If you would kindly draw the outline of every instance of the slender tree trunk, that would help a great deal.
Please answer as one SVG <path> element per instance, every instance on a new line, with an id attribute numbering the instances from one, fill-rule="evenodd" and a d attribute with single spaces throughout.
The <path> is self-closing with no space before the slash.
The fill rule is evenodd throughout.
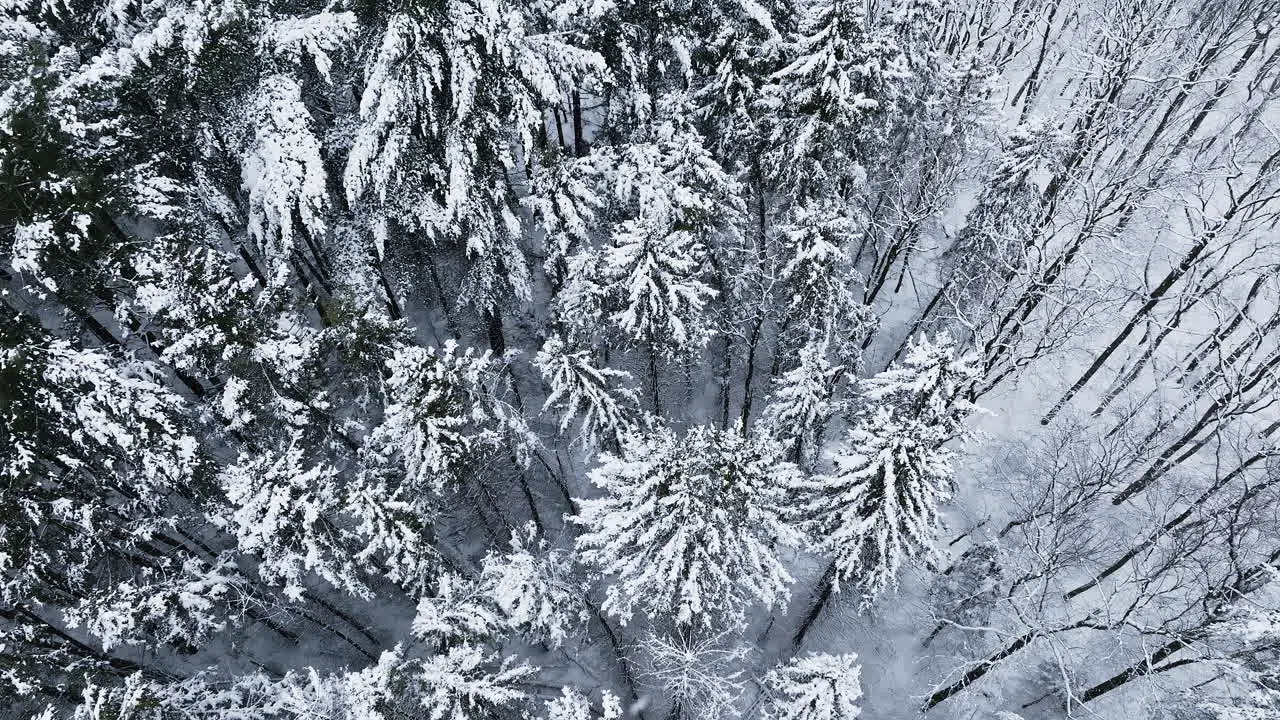
<path id="1" fill-rule="evenodd" d="M 767 313 L 763 311 L 767 297 L 762 285 L 761 304 L 752 327 L 748 342 L 748 350 L 744 370 L 744 385 L 741 421 L 743 428 L 748 427 L 754 399 L 753 394 L 753 385 L 755 373 L 756 357 Z M 762 279 L 768 263 L 767 250 L 767 211 L 765 195 L 762 185 L 762 172 L 757 165 L 755 169 L 757 190 L 756 197 L 757 249 L 757 273 Z"/>
<path id="2" fill-rule="evenodd" d="M 1137 663 L 1132 665 L 1108 679 L 1087 689 L 1080 696 L 1081 703 L 1087 703 L 1126 684 L 1131 681 L 1161 671 L 1156 666 L 1161 662 L 1176 653 L 1187 647 L 1192 641 L 1188 638 L 1177 638 L 1167 643 Z"/>
<path id="3" fill-rule="evenodd" d="M 633 706 L 639 706 L 640 698 L 632 670 L 620 638 L 598 605 L 588 598 L 584 601 L 594 617 L 604 630 L 614 654 L 623 682 L 630 694 Z M 637 710 L 636 717 L 640 720 L 644 720 L 643 711 Z"/>
<path id="4" fill-rule="evenodd" d="M 1197 260 L 1206 249 L 1224 223 L 1230 220 L 1233 213 L 1229 211 L 1222 222 L 1215 225 L 1213 229 L 1204 232 L 1184 256 L 1177 266 L 1170 270 L 1162 280 L 1148 295 L 1147 299 L 1121 330 L 1104 349 L 1085 372 L 1041 420 L 1042 425 L 1048 425 L 1065 406 L 1102 368 L 1110 358 L 1169 291 L 1194 265 Z"/>
<path id="5" fill-rule="evenodd" d="M 816 589 L 817 594 L 813 603 L 798 627 L 792 641 L 792 651 L 800 650 L 808 633 L 812 628 L 830 600 L 834 590 L 837 571 L 836 563 L 832 561 L 823 574 Z"/>
<path id="6" fill-rule="evenodd" d="M 732 337 L 726 333 L 723 339 L 724 345 L 724 350 L 721 357 L 721 363 L 719 389 L 720 397 L 720 424 L 723 429 L 728 429 L 731 400 L 731 391 L 733 367 L 732 359 L 733 347 Z"/>
<path id="7" fill-rule="evenodd" d="M 1097 586 L 1104 580 L 1122 569 L 1137 556 L 1155 545 L 1185 522 L 1197 511 L 1202 509 L 1204 503 L 1219 491 L 1258 462 L 1264 460 L 1269 454 L 1260 453 L 1253 456 L 1236 468 L 1220 478 L 1209 488 L 1204 491 L 1194 500 L 1189 503 L 1184 511 L 1168 521 L 1158 530 L 1087 581 L 1081 584 L 1064 594 L 1064 599 L 1070 600 Z M 1255 487 L 1259 489 L 1275 484 L 1274 480 Z"/>
<path id="8" fill-rule="evenodd" d="M 1033 99 L 1038 90 L 1040 73 L 1043 67 L 1050 45 L 1049 41 L 1054 25 L 1054 20 L 1060 5 L 1060 0 L 1054 0 L 1050 8 L 1049 14 L 1045 21 L 1039 49 L 1036 62 L 1028 76 L 1010 101 L 1011 106 L 1017 106 L 1020 99 L 1024 99 L 1020 120 L 1024 122 L 1029 114 Z"/>
<path id="9" fill-rule="evenodd" d="M 574 143 L 574 152 L 576 157 L 582 157 L 587 154 L 589 147 L 584 135 L 584 122 L 581 98 L 581 94 L 579 90 L 575 89 L 572 94 L 571 104 L 572 105 Z"/>
<path id="10" fill-rule="evenodd" d="M 569 147 L 565 138 L 563 118 L 561 109 L 558 107 L 553 109 L 553 116 L 556 129 L 557 139 L 561 151 L 568 151 Z"/>
<path id="11" fill-rule="evenodd" d="M 483 313 L 489 347 L 495 357 L 503 357 L 506 353 L 506 344 L 503 323 L 500 313 L 493 309 L 485 309 Z"/>
<path id="12" fill-rule="evenodd" d="M 1121 490 L 1112 501 L 1114 505 L 1119 505 L 1148 487 L 1159 478 L 1195 453 L 1216 434 L 1216 429 L 1198 443 L 1192 444 L 1202 430 L 1228 414 L 1227 397 L 1214 402 L 1187 432 L 1164 451 L 1141 477 Z M 1237 395 L 1233 399 L 1241 398 L 1271 376 L 1272 371 L 1280 366 L 1280 352 L 1277 352 L 1264 364 L 1256 369 L 1249 380 L 1240 386 Z"/>
<path id="13" fill-rule="evenodd" d="M 1216 329 L 1213 334 L 1206 338 L 1197 345 L 1190 354 L 1190 361 L 1185 362 L 1179 376 L 1179 383 L 1185 382 L 1209 354 L 1220 348 L 1223 341 L 1232 334 L 1249 315 L 1250 310 L 1262 287 L 1270 276 L 1264 273 L 1259 275 L 1251 287 L 1241 307 L 1227 324 Z"/>
<path id="14" fill-rule="evenodd" d="M 1032 631 L 1015 639 L 1007 644 L 1000 650 L 981 661 L 967 672 L 961 679 L 950 685 L 940 689 L 931 694 L 922 707 L 920 711 L 925 712 L 966 689 L 984 676 L 999 663 L 1008 657 L 1016 653 L 1042 635 L 1041 631 Z"/>
<path id="15" fill-rule="evenodd" d="M 663 415 L 661 403 L 658 364 L 658 350 L 655 342 L 651 341 L 648 344 L 648 358 L 647 371 L 651 393 L 651 399 L 655 414 L 661 417 Z"/>
<path id="16" fill-rule="evenodd" d="M 428 254 L 426 261 L 428 272 L 442 310 L 445 315 L 446 324 L 451 335 L 457 339 L 461 339 L 462 335 L 453 311 L 446 295 L 434 261 Z"/>

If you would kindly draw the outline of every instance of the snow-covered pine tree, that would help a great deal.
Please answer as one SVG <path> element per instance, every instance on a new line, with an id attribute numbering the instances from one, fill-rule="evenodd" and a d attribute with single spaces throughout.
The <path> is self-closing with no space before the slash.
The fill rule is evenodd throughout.
<path id="1" fill-rule="evenodd" d="M 527 263 L 520 242 L 521 224 L 513 209 L 516 158 L 532 155 L 535 129 L 543 120 L 542 110 L 558 103 L 562 96 L 604 69 L 599 56 L 563 42 L 554 30 L 555 18 L 544 15 L 553 9 L 536 3 L 497 3 L 451 0 L 435 7 L 415 2 L 396 3 L 385 11 L 369 8 L 378 31 L 367 50 L 371 57 L 359 106 L 359 120 L 342 176 L 348 202 L 369 208 L 374 233 L 385 243 L 394 229 L 409 243 L 419 233 L 440 246 L 462 248 L 469 265 L 461 296 L 483 311 L 496 312 L 503 297 L 527 300 L 531 291 Z"/>
<path id="2" fill-rule="evenodd" d="M 285 586 L 293 596 L 301 592 L 303 577 L 313 573 L 357 596 L 368 594 L 370 577 L 384 576 L 409 588 L 421 585 L 438 559 L 429 542 L 436 491 L 457 478 L 459 466 L 482 450 L 473 439 L 502 432 L 502 423 L 485 424 L 494 417 L 469 407 L 481 369 L 474 357 L 455 358 L 450 345 L 439 356 L 421 347 L 404 348 L 404 327 L 369 311 L 330 316 L 331 326 L 316 331 L 302 314 L 281 312 L 273 325 L 241 347 L 225 346 L 223 356 L 241 353 L 224 371 L 229 376 L 219 393 L 219 413 L 231 430 L 230 445 L 240 454 L 219 475 L 226 504 L 215 516 L 243 550 L 261 558 L 262 579 Z M 372 407 L 382 410 L 380 419 L 360 410 Z"/>
<path id="3" fill-rule="evenodd" d="M 417 703 L 404 703 L 409 707 L 420 706 L 431 716 L 444 717 L 473 717 L 494 713 L 500 708 L 515 706 L 527 696 L 519 682 L 534 672 L 534 668 L 514 663 L 512 657 L 499 659 L 496 655 L 473 645 L 460 645 L 416 663 L 415 672 L 410 677 L 418 683 L 415 692 Z"/>
<path id="4" fill-rule="evenodd" d="M 952 339 L 943 332 L 932 341 L 923 337 L 913 345 L 903 362 L 867 380 L 862 393 L 868 403 L 832 456 L 832 470 L 803 483 L 810 496 L 803 512 L 832 558 L 818 590 L 818 597 L 797 631 L 796 643 L 801 642 L 832 594 L 844 587 L 854 587 L 864 603 L 894 584 L 903 564 L 912 560 L 935 566 L 943 556 L 937 545 L 941 506 L 953 493 L 953 451 L 943 445 L 962 432 L 960 423 L 973 407 L 963 396 L 965 385 L 976 377 L 974 354 L 959 355 Z"/>
<path id="5" fill-rule="evenodd" d="M 1275 435 L 1277 170 L 1275 0 L 956 0 L 393 0 L 0 0 L 0 715 L 45 720 L 512 718 L 730 717 L 748 710 L 773 719 L 857 714 L 856 649 L 869 679 L 914 669 L 867 694 L 867 710 L 969 696 L 990 717 L 1054 713 L 1127 718 L 1166 709 L 1200 719 L 1275 714 L 1275 595 L 1259 585 L 1276 561 Z M 903 630 L 892 647 L 834 634 L 845 656 L 801 656 L 777 641 L 790 581 L 836 560 L 817 592 L 891 586 L 905 563 L 929 570 L 943 497 L 959 485 L 954 546 L 968 548 L 942 581 L 901 584 L 911 596 L 860 615 L 857 626 Z M 1094 331 L 1115 337 L 1079 384 L 1113 373 L 1098 412 L 1085 429 L 1020 423 L 1039 393 L 987 391 L 1050 385 L 1097 340 Z M 1011 472 L 1001 454 L 960 485 L 951 477 L 971 393 L 999 403 L 1020 446 L 1037 448 L 1036 472 Z M 943 340 L 912 345 L 919 331 L 947 330 L 987 352 L 988 378 Z M 933 625 L 920 617 L 968 624 L 971 641 L 921 653 Z M 896 346 L 905 361 L 872 379 L 857 377 Z M 642 378 L 654 401 L 640 408 L 629 378 Z M 1171 383 L 1166 367 L 1192 368 L 1195 382 Z M 987 153 L 986 137 L 1008 137 L 1003 153 Z M 966 217 L 949 251 L 945 224 Z"/>
<path id="6" fill-rule="evenodd" d="M 601 196 L 600 176 L 607 161 L 597 154 L 581 158 L 560 157 L 559 151 L 547 151 L 556 158 L 538 170 L 531 180 L 528 195 L 520 200 L 532 215 L 535 227 L 541 232 L 545 256 L 543 267 L 553 292 L 559 292 L 571 276 L 568 258 L 590 243 L 593 231 L 598 231 L 600 221 L 598 215 L 608 198 Z M 572 315 L 574 308 L 567 312 Z"/>
<path id="7" fill-rule="evenodd" d="M 462 643 L 479 643 L 504 639 L 519 633 L 529 641 L 559 647 L 584 618 L 580 587 L 569 576 L 565 552 L 550 549 L 547 542 L 538 538 L 532 522 L 512 537 L 509 553 L 490 553 L 483 560 L 479 575 L 469 579 L 448 571 L 437 574 L 434 588 L 419 601 L 412 627 L 415 636 L 437 647 L 450 648 Z"/>
<path id="8" fill-rule="evenodd" d="M 701 15 L 696 30 L 700 46 L 691 48 L 690 61 L 693 66 L 691 96 L 698 107 L 699 125 L 718 156 L 732 161 L 732 165 L 748 168 L 758 163 L 758 154 L 763 148 L 764 135 L 762 105 L 772 74 L 778 70 L 784 60 L 785 38 L 794 24 L 788 3 L 775 0 L 730 0 L 700 4 Z"/>
<path id="9" fill-rule="evenodd" d="M 508 552 L 489 554 L 483 563 L 480 580 L 483 590 L 502 614 L 508 627 L 532 640 L 558 647 L 576 634 L 585 618 L 586 606 L 582 597 L 583 588 L 572 572 L 572 560 L 567 552 L 551 548 L 546 540 L 538 537 L 531 522 L 521 533 L 513 534 Z"/>
<path id="10" fill-rule="evenodd" d="M 0 324 L 0 423 L 3 530 L 0 534 L 1 641 L 4 645 L 9 686 L 37 689 L 80 688 L 87 678 L 128 676 L 138 666 L 78 640 L 64 631 L 62 608 L 88 623 L 102 622 L 101 629 L 118 643 L 137 639 L 135 634 L 115 627 L 133 620 L 118 616 L 109 596 L 143 584 L 158 592 L 165 575 L 181 572 L 191 562 L 196 585 L 210 575 L 181 537 L 182 517 L 167 509 L 173 495 L 197 501 L 209 491 L 210 461 L 194 435 L 200 430 L 186 414 L 183 400 L 160 384 L 158 368 L 133 357 L 116 357 L 50 336 L 27 317 L 19 316 Z M 173 640 L 207 639 L 211 627 L 226 620 L 215 611 L 211 617 L 192 618 L 185 631 L 169 626 Z M 192 602 L 213 601 L 211 588 L 202 599 L 192 591 Z M 101 572 L 112 565 L 122 568 L 114 577 Z M 162 642 L 148 633 L 146 642 Z"/>
<path id="11" fill-rule="evenodd" d="M 929 426 L 897 418 L 891 410 L 880 408 L 858 423 L 844 438 L 842 448 L 835 456 L 831 473 L 822 477 L 812 508 L 827 532 L 822 535 L 835 552 L 833 584 L 843 583 L 855 588 L 869 599 L 893 583 L 904 562 L 914 558 L 933 565 L 940 559 L 936 545 L 941 504 L 950 497 L 952 486 L 952 453 L 939 445 L 946 439 Z"/>
<path id="12" fill-rule="evenodd" d="M 800 348 L 798 365 L 781 375 L 775 382 L 769 401 L 758 422 L 762 430 L 787 443 L 793 460 L 806 469 L 811 469 L 816 462 L 827 424 L 837 414 L 840 403 L 836 396 L 837 386 L 847 371 L 843 366 L 831 364 L 826 356 L 824 343 L 812 342 Z"/>
<path id="13" fill-rule="evenodd" d="M 429 536 L 442 499 L 461 495 L 486 508 L 493 503 L 487 483 L 494 478 L 475 469 L 491 461 L 508 468 L 523 485 L 522 471 L 539 443 L 519 411 L 508 402 L 511 386 L 500 365 L 490 354 L 458 349 L 452 340 L 439 350 L 414 346 L 401 347 L 388 361 L 387 402 L 382 422 L 372 429 L 360 453 L 358 491 L 348 505 L 368 546 L 364 554 L 384 553 L 396 562 L 385 565 L 394 581 L 415 587 L 425 579 L 431 544 L 422 540 Z M 536 507 L 527 509 L 537 519 Z"/>
<path id="14" fill-rule="evenodd" d="M 607 322 L 624 341 L 664 356 L 687 353 L 704 346 L 715 329 L 707 305 L 717 294 L 714 273 L 709 271 L 719 247 L 732 244 L 742 210 L 735 183 L 706 150 L 699 134 L 677 116 L 683 109 L 674 98 L 662 117 L 628 145 L 608 151 L 607 169 L 601 175 L 602 190 L 610 198 L 608 217 L 612 229 L 602 246 L 586 248 L 568 260 L 572 278 L 560 295 L 560 320 L 571 328 L 570 335 L 592 335 L 595 326 Z"/>
<path id="15" fill-rule="evenodd" d="M 779 329 L 781 337 L 780 352 L 789 353 L 810 344 L 823 347 L 840 363 L 855 366 L 859 363 L 862 341 L 874 331 L 877 320 L 869 308 L 862 303 L 857 290 L 866 283 L 853 265 L 849 250 L 859 235 L 859 220 L 841 213 L 832 205 L 816 204 L 812 207 L 796 206 L 781 229 L 783 240 L 780 250 L 785 262 L 778 276 L 785 305 Z"/>
<path id="16" fill-rule="evenodd" d="M 266 271 L 274 281 L 282 280 L 278 268 L 287 268 L 295 251 L 295 225 L 315 237 L 327 233 L 328 180 L 320 141 L 313 132 L 310 114 L 302 99 L 303 87 L 297 78 L 283 73 L 264 78 L 253 99 L 253 117 L 250 121 L 254 136 L 242 165 L 242 183 L 248 197 L 247 229 L 266 265 Z"/>
<path id="17" fill-rule="evenodd" d="M 535 359 L 535 364 L 551 388 L 542 408 L 562 407 L 559 429 L 564 433 L 577 418 L 581 420 L 581 439 L 593 443 L 603 443 L 605 447 L 616 449 L 628 433 L 639 422 L 639 400 L 634 390 L 626 386 L 631 376 L 624 371 L 596 366 L 586 350 L 570 350 L 558 337 L 552 337 L 544 342 Z"/>
<path id="18" fill-rule="evenodd" d="M 229 552 L 209 561 L 196 557 L 186 557 L 180 563 L 170 558 L 160 558 L 153 567 L 145 568 L 138 577 L 122 581 L 117 586 L 86 597 L 75 607 L 66 612 L 67 625 L 73 629 L 82 629 L 100 640 L 103 649 L 109 652 L 124 646 L 142 647 L 158 642 L 192 655 L 217 635 L 242 622 L 246 616 L 266 609 L 265 603 L 253 595 L 248 578 L 235 565 Z"/>
<path id="19" fill-rule="evenodd" d="M 404 347 L 390 359 L 387 386 L 390 401 L 383 422 L 374 430 L 369 442 L 371 461 L 397 460 L 402 466 L 406 481 L 418 492 L 428 491 L 443 492 L 447 485 L 459 480 L 459 470 L 469 454 L 502 442 L 504 421 L 514 420 L 514 411 L 495 398 L 488 395 L 489 383 L 495 381 L 490 354 L 458 349 L 451 340 L 439 351 L 417 347 Z"/>
<path id="20" fill-rule="evenodd" d="M 781 608 L 789 597 L 790 576 L 779 558 L 779 548 L 795 544 L 800 537 L 786 519 L 785 500 L 799 481 L 799 470 L 783 458 L 783 448 L 765 438 L 745 436 L 737 429 L 720 431 L 698 426 L 681 436 L 662 426 L 629 435 L 618 455 L 605 454 L 590 476 L 602 497 L 581 499 L 573 521 L 586 529 L 577 539 L 578 558 L 596 570 L 607 594 L 602 609 L 628 624 L 638 612 L 657 625 L 721 627 L 739 620 L 750 604 Z"/>
<path id="21" fill-rule="evenodd" d="M 855 654 L 836 655 L 821 653 L 793 658 L 789 663 L 772 670 L 765 676 L 763 683 L 768 697 L 763 715 L 770 720 L 852 720 L 860 715 L 861 709 L 857 702 L 863 697 L 860 679 L 861 669 Z"/>
<path id="22" fill-rule="evenodd" d="M 935 428 L 939 438 L 949 439 L 960 431 L 960 422 L 976 408 L 967 397 L 972 381 L 978 376 L 976 355 L 972 352 L 963 352 L 949 333 L 939 331 L 932 340 L 923 335 L 908 344 L 908 351 L 903 359 L 886 370 L 865 380 L 861 393 L 880 407 L 888 408 L 898 415 L 912 418 Z"/>
<path id="23" fill-rule="evenodd" d="M 885 141 L 882 129 L 900 91 L 899 84 L 911 77 L 909 66 L 894 35 L 867 16 L 864 0 L 807 0 L 800 4 L 798 30 L 789 41 L 788 64 L 774 74 L 775 88 L 767 102 L 772 114 L 768 165 L 776 183 L 794 200 L 803 201 L 813 197 L 848 200 L 866 178 L 863 164 L 872 147 Z"/>
<path id="24" fill-rule="evenodd" d="M 332 524 L 343 509 L 343 489 L 339 469 L 324 461 L 306 458 L 301 447 L 302 436 L 294 435 L 279 449 L 267 445 L 254 453 L 246 453 L 241 461 L 224 471 L 221 481 L 230 509 L 223 522 L 235 537 L 240 550 L 259 559 L 258 572 L 265 581 L 283 586 L 285 594 L 296 599 L 302 597 L 305 576 L 313 573 L 332 585 L 357 594 L 370 592 L 360 578 L 360 572 L 348 555 L 342 534 Z"/>
<path id="25" fill-rule="evenodd" d="M 364 707 L 367 717 L 416 711 L 425 713 L 428 717 L 461 718 L 483 717 L 518 705 L 527 696 L 519 682 L 533 673 L 533 668 L 513 662 L 511 657 L 501 658 L 477 644 L 461 641 L 428 654 L 418 655 L 413 652 L 422 648 L 396 648 L 383 654 L 376 667 L 387 677 L 377 684 L 387 688 L 375 704 L 367 704 L 369 698 L 356 696 L 356 708 Z M 305 717 L 314 710 L 317 703 L 306 697 L 296 716 Z M 347 686 L 348 673 L 339 673 L 333 678 Z"/>
<path id="26" fill-rule="evenodd" d="M 600 703 L 600 711 L 596 712 L 588 696 L 565 686 L 561 695 L 547 702 L 545 712 L 546 720 L 621 720 L 623 712 L 620 700 L 607 690 L 603 691 Z"/>

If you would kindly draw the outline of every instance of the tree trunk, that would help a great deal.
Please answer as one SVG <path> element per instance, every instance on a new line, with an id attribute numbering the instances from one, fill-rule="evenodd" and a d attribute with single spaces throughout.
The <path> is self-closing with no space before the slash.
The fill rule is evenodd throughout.
<path id="1" fill-rule="evenodd" d="M 933 693 L 921 708 L 921 712 L 926 712 L 951 697 L 963 691 L 990 671 L 1001 661 L 1017 652 L 1042 635 L 1039 631 L 1032 631 L 1017 638 L 1000 650 L 984 659 L 971 669 L 958 681 Z"/>
<path id="2" fill-rule="evenodd" d="M 801 647 L 805 638 L 827 605 L 834 591 L 837 569 L 835 561 L 832 561 L 824 573 L 819 583 L 815 600 L 799 626 L 792 640 L 792 651 L 798 651 Z"/>
<path id="3" fill-rule="evenodd" d="M 1085 690 L 1080 696 L 1081 703 L 1087 703 L 1101 696 L 1126 684 L 1130 681 L 1160 671 L 1155 666 L 1160 662 L 1191 644 L 1189 639 L 1178 638 L 1166 644 L 1139 662 L 1106 680 Z"/>
<path id="4" fill-rule="evenodd" d="M 582 157 L 586 155 L 589 149 L 588 144 L 584 136 L 584 123 L 580 91 L 575 89 L 572 94 L 572 107 L 574 142 L 574 151 L 576 157 Z"/>

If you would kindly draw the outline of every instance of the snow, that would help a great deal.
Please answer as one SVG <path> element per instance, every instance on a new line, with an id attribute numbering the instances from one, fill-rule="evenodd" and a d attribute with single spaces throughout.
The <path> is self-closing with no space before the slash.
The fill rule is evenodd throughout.
<path id="1" fill-rule="evenodd" d="M 440 3 L 269 5 L 238 0 L 0 0 L 0 187 L 0 311 L 0 695 L 9 717 L 250 720 L 522 717 L 552 720 L 843 719 L 1267 718 L 1276 714 L 1278 408 L 1276 61 L 1267 2 L 1207 4 L 1178 0 L 730 0 L 711 2 L 444 0 Z"/>

